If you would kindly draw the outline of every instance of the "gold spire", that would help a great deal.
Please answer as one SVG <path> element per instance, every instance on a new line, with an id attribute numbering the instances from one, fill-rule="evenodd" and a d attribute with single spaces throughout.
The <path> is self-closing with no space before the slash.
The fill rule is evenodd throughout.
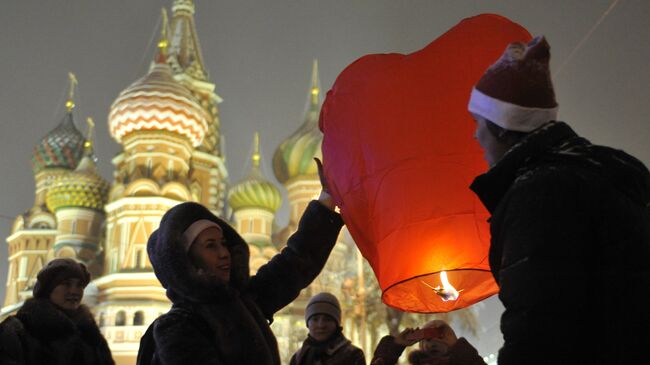
<path id="1" fill-rule="evenodd" d="M 88 129 L 87 132 L 87 137 L 85 142 L 84 143 L 84 148 L 87 150 L 85 151 L 92 150 L 93 144 L 93 135 L 95 124 L 92 117 L 88 117 L 87 120 Z"/>
<path id="2" fill-rule="evenodd" d="M 158 43 L 158 47 L 162 55 L 166 55 L 167 51 L 168 43 L 167 32 L 168 24 L 168 20 L 166 8 L 163 7 L 161 11 L 162 11 L 162 20 L 161 35 L 160 40 Z"/>
<path id="3" fill-rule="evenodd" d="M 312 75 L 310 93 L 311 91 L 311 105 L 316 107 L 319 103 L 320 90 L 319 86 L 318 59 L 314 59 L 313 62 Z"/>
<path id="4" fill-rule="evenodd" d="M 69 72 L 68 76 L 70 81 L 68 99 L 66 103 L 67 112 L 71 112 L 74 108 L 75 107 L 74 98 L 74 94 L 75 88 L 78 83 L 78 82 L 74 73 L 70 72 Z"/>
<path id="5" fill-rule="evenodd" d="M 252 156 L 252 160 L 254 168 L 255 167 L 259 167 L 260 165 L 260 161 L 261 157 L 260 153 L 260 149 L 259 132 L 255 132 L 254 137 L 254 152 Z"/>

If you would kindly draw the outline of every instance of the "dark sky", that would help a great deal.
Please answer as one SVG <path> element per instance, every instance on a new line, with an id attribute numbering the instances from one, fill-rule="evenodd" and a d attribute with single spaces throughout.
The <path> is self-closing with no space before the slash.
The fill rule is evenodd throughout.
<path id="1" fill-rule="evenodd" d="M 323 90 L 327 90 L 342 69 L 360 56 L 370 53 L 410 53 L 423 47 L 463 18 L 485 12 L 501 14 L 523 25 L 533 33 L 546 35 L 552 47 L 552 68 L 557 69 L 610 5 L 613 0 L 540 0 L 536 1 L 440 0 L 240 0 L 220 1 L 197 0 L 195 17 L 206 65 L 218 93 L 225 101 L 220 105 L 222 130 L 226 140 L 227 162 L 232 182 L 238 181 L 243 174 L 254 131 L 260 131 L 267 173 L 271 178 L 270 159 L 278 144 L 299 126 L 306 100 L 312 58 L 319 58 Z M 68 71 L 74 71 L 79 81 L 77 121 L 82 122 L 88 114 L 95 118 L 97 125 L 96 149 L 101 172 L 107 179 L 113 174 L 110 160 L 118 151 L 118 146 L 110 137 L 107 130 L 108 108 L 120 91 L 145 73 L 152 56 L 154 31 L 163 5 L 170 5 L 171 1 L 91 0 L 23 1 L 3 1 L 0 16 L 0 215 L 14 217 L 33 204 L 33 178 L 29 164 L 32 148 L 62 117 Z M 647 120 L 650 113 L 650 2 L 646 0 L 621 0 L 555 79 L 561 117 L 591 141 L 622 148 L 650 165 L 650 127 Z M 10 234 L 11 220 L 0 217 L 0 282 L 4 283 L 6 275 L 6 246 L 3 239 Z M 287 214 L 285 205 L 279 218 L 285 223 Z"/>

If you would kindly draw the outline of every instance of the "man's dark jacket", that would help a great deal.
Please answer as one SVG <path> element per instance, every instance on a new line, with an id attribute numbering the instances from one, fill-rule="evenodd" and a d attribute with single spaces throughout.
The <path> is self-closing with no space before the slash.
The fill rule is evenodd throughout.
<path id="1" fill-rule="evenodd" d="M 505 308 L 501 323 L 504 345 L 499 354 L 499 364 L 603 364 L 634 363 L 642 353 L 646 359 L 650 336 L 650 174 L 641 162 L 621 151 L 591 144 L 562 122 L 551 122 L 532 133 L 512 149 L 487 173 L 476 178 L 472 187 L 492 215 L 490 259 L 491 270 L 500 287 L 500 298 Z"/>
<path id="2" fill-rule="evenodd" d="M 109 347 L 106 342 L 87 307 L 82 305 L 78 310 L 66 313 L 46 299 L 33 299 L 27 299 L 15 316 L 10 316 L 0 324 L 0 364 L 5 365 L 110 365 L 114 364 Z"/>
<path id="3" fill-rule="evenodd" d="M 234 229 L 197 203 L 184 203 L 173 208 L 162 218 L 160 228 L 149 238 L 148 251 L 156 275 L 166 289 L 173 306 L 171 310 L 157 319 L 152 326 L 154 344 L 148 343 L 146 334 L 141 342 L 138 364 L 186 365 L 252 364 L 261 365 L 275 365 L 280 364 L 277 342 L 269 326 L 274 314 L 295 299 L 303 288 L 309 285 L 323 268 L 343 224 L 340 215 L 328 209 L 315 200 L 308 205 L 297 230 L 289 239 L 286 247 L 268 263 L 260 268 L 255 276 L 249 277 L 249 246 Z M 182 242 L 182 233 L 191 223 L 200 219 L 209 219 L 220 225 L 231 257 L 231 276 L 229 285 L 216 284 L 203 278 L 191 264 Z"/>
<path id="4" fill-rule="evenodd" d="M 366 363 L 363 350 L 353 345 L 339 330 L 331 339 L 323 342 L 319 342 L 310 337 L 305 340 L 302 346 L 290 359 L 289 365 L 365 365 Z"/>

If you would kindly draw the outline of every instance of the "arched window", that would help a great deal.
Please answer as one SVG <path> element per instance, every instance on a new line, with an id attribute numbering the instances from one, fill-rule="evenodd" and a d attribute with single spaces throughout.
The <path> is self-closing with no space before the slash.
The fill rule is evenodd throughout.
<path id="1" fill-rule="evenodd" d="M 126 324 L 126 315 L 124 311 L 119 311 L 116 316 L 115 325 L 118 326 L 125 326 Z"/>
<path id="2" fill-rule="evenodd" d="M 133 325 L 136 326 L 145 324 L 144 323 L 144 313 L 141 311 L 137 311 L 134 315 L 133 321 Z"/>

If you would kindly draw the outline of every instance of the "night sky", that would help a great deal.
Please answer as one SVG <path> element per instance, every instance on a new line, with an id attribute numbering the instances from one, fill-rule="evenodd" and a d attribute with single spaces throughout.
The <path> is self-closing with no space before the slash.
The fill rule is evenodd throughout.
<path id="1" fill-rule="evenodd" d="M 307 96 L 312 59 L 319 59 L 322 89 L 327 91 L 343 68 L 361 56 L 370 53 L 410 53 L 423 47 L 465 17 L 487 12 L 501 14 L 524 26 L 534 35 L 545 34 L 552 48 L 552 70 L 557 70 L 614 1 L 610 0 L 469 1 L 433 0 L 287 0 L 259 1 L 241 0 L 219 1 L 197 0 L 195 18 L 205 63 L 217 92 L 224 100 L 220 108 L 230 182 L 237 182 L 244 174 L 254 132 L 260 131 L 264 166 L 268 177 L 275 181 L 271 169 L 271 156 L 278 145 L 301 124 Z M 109 135 L 107 128 L 108 109 L 118 93 L 146 72 L 154 51 L 155 28 L 160 20 L 160 7 L 171 5 L 171 1 L 86 0 L 44 1 L 4 1 L 0 10 L 0 234 L 3 243 L 0 249 L 0 283 L 6 279 L 6 246 L 3 241 L 9 234 L 13 218 L 33 205 L 34 184 L 29 162 L 33 146 L 60 121 L 64 112 L 68 71 L 75 72 L 79 81 L 76 117 L 78 128 L 85 130 L 85 118 L 92 115 L 96 122 L 96 151 L 102 176 L 111 180 L 113 170 L 110 161 L 120 147 Z M 560 109 L 560 119 L 566 121 L 585 137 L 594 142 L 621 148 L 650 165 L 650 66 L 650 2 L 646 0 L 619 0 L 605 19 L 574 54 L 554 80 Z M 495 319 L 488 319 L 482 324 L 499 337 Z M 287 224 L 286 202 L 279 216 L 280 226 Z M 496 301 L 492 299 L 487 306 L 492 311 Z M 5 298 L 2 284 L 0 298 Z"/>

